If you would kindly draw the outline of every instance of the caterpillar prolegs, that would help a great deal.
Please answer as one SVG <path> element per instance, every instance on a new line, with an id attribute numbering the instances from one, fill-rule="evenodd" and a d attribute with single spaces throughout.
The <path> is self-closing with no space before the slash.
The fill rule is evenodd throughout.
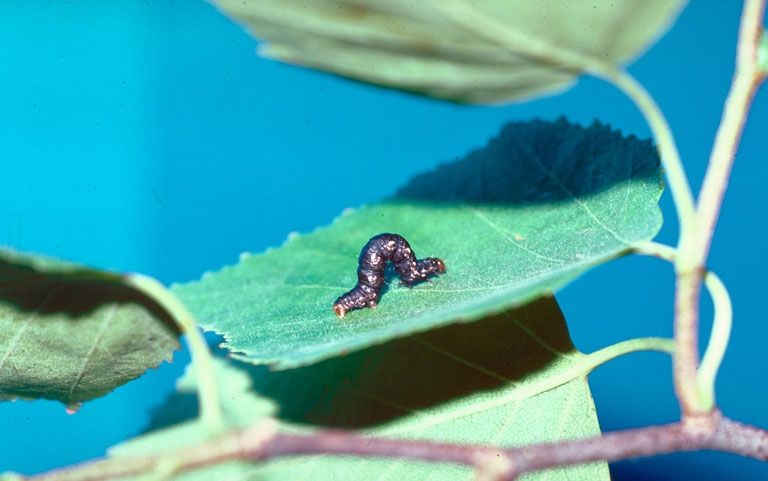
<path id="1" fill-rule="evenodd" d="M 388 261 L 393 263 L 403 285 L 410 287 L 417 283 L 427 280 L 430 276 L 445 272 L 446 268 L 444 262 L 438 258 L 429 257 L 419 260 L 415 256 L 407 240 L 398 234 L 382 233 L 371 238 L 362 249 L 359 257 L 357 273 L 358 281 L 354 288 L 338 298 L 333 305 L 333 310 L 339 318 L 343 318 L 348 311 L 367 307 L 375 308 L 381 296 L 381 291 L 385 283 L 385 268 Z"/>

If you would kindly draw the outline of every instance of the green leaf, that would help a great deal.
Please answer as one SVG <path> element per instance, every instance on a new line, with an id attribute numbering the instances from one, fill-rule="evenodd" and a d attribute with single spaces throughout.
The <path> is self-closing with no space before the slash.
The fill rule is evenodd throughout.
<path id="1" fill-rule="evenodd" d="M 236 353 L 236 357 L 254 363 L 271 363 L 280 368 L 299 366 L 453 322 L 476 320 L 551 293 L 588 269 L 622 254 L 635 242 L 651 239 L 662 225 L 657 202 L 662 189 L 656 153 L 650 142 L 628 137 L 597 123 L 586 129 L 561 120 L 553 123 L 538 121 L 510 124 L 485 148 L 413 180 L 392 199 L 343 216 L 332 225 L 305 236 L 294 236 L 282 247 L 260 255 L 244 256 L 238 265 L 205 275 L 202 280 L 172 288 L 204 326 L 226 336 L 226 347 Z M 355 284 L 358 252 L 368 239 L 381 232 L 397 232 L 409 240 L 417 255 L 444 258 L 448 271 L 431 282 L 408 289 L 392 283 L 376 310 L 352 311 L 341 321 L 334 316 L 330 304 Z"/>
<path id="2" fill-rule="evenodd" d="M 173 350 L 179 348 L 177 327 L 160 303 L 145 293 L 130 286 L 130 277 L 91 269 L 75 264 L 0 248 L 0 400 L 20 398 L 42 398 L 58 400 L 74 408 L 80 403 L 103 395 L 172 357 Z"/>
<path id="3" fill-rule="evenodd" d="M 546 299 L 471 325 L 454 325 L 420 334 L 295 370 L 272 372 L 263 367 L 248 367 L 257 392 L 272 399 L 279 406 L 280 428 L 308 432 L 316 428 L 356 429 L 365 435 L 499 446 L 514 446 L 599 435 L 599 429 L 593 403 L 586 381 L 586 357 L 573 349 L 561 314 L 554 299 Z M 323 456 L 299 456 L 258 463 L 232 462 L 176 476 L 175 481 L 220 480 L 258 481 L 359 479 L 363 480 L 432 480 L 455 481 L 472 479 L 472 472 L 466 467 L 406 460 Z M 120 455 L 148 454 L 189 443 L 195 434 L 172 428 L 154 433 L 114 452 Z M 606 463 L 596 463 L 529 475 L 525 480 L 609 480 Z M 194 395 L 183 393 L 172 397 L 155 416 L 155 428 L 179 421 L 180 412 L 195 415 Z M 223 398 L 225 410 L 249 413 L 238 404 L 249 401 L 240 382 Z"/>
<path id="4" fill-rule="evenodd" d="M 638 55 L 670 27 L 685 4 L 686 0 L 614 0 L 610 2 L 593 2 L 509 0 L 424 0 L 417 2 L 406 0 L 212 0 L 223 12 L 245 26 L 252 34 L 269 42 L 260 50 L 267 56 L 375 84 L 460 102 L 491 103 L 522 99 L 563 89 L 575 81 L 576 77 L 591 65 L 623 63 Z"/>
<path id="5" fill-rule="evenodd" d="M 152 456 L 161 453 L 175 450 L 182 447 L 201 443 L 210 438 L 210 434 L 197 417 L 198 411 L 197 383 L 194 365 L 189 364 L 185 373 L 177 382 L 176 391 L 155 415 L 155 426 L 143 435 L 112 447 L 109 451 L 109 456 Z M 224 421 L 228 428 L 243 428 L 274 414 L 276 409 L 275 403 L 256 394 L 252 389 L 252 381 L 247 371 L 220 358 L 215 358 L 213 365 L 216 375 Z"/>

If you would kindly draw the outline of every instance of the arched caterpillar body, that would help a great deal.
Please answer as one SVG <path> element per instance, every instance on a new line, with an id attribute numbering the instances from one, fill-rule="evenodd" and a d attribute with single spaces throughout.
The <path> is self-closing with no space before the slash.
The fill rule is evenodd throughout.
<path id="1" fill-rule="evenodd" d="M 430 276 L 445 272 L 445 264 L 441 259 L 429 257 L 417 260 L 407 240 L 398 234 L 382 233 L 371 238 L 362 249 L 359 257 L 357 275 L 358 281 L 355 287 L 338 298 L 333 305 L 333 310 L 339 318 L 343 318 L 348 311 L 367 307 L 375 308 L 380 298 L 382 289 L 385 283 L 385 268 L 388 261 L 392 261 L 403 285 L 410 287 L 419 282 L 427 280 Z"/>

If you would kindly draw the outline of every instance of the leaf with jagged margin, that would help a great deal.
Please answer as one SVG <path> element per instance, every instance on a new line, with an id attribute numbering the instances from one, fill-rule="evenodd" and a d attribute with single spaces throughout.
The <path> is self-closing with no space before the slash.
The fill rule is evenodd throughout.
<path id="1" fill-rule="evenodd" d="M 214 439 L 213 435 L 197 416 L 197 383 L 194 365 L 190 364 L 176 386 L 176 392 L 166 405 L 176 420 L 183 415 L 184 420 L 166 428 L 141 435 L 110 448 L 108 454 L 127 466 L 131 466 L 131 457 L 159 457 L 152 464 L 155 471 L 151 473 L 143 473 L 135 477 L 125 476 L 119 477 L 120 480 L 170 479 L 170 473 L 176 468 L 174 458 L 167 453 L 180 450 L 185 451 L 192 446 Z M 213 367 L 219 391 L 218 396 L 221 401 L 223 420 L 228 428 L 237 429 L 249 426 L 274 414 L 277 405 L 253 392 L 251 379 L 246 371 L 222 359 L 213 359 Z M 252 467 L 246 463 L 228 463 L 212 468 L 189 472 L 172 479 L 197 479 L 225 481 Z M 0 481 L 19 481 L 25 478 L 15 473 L 0 473 Z M 214 473 L 215 477 L 207 478 L 208 473 Z"/>
<path id="2" fill-rule="evenodd" d="M 226 336 L 226 346 L 239 359 L 288 369 L 450 323 L 475 320 L 530 301 L 563 286 L 588 269 L 625 253 L 633 243 L 653 239 L 662 222 L 657 203 L 662 187 L 656 152 L 651 142 L 623 136 L 598 122 L 586 129 L 561 119 L 555 122 L 534 121 L 508 124 L 487 146 L 430 173 L 416 177 L 393 198 L 342 217 L 332 225 L 307 235 L 293 237 L 283 246 L 260 255 L 244 256 L 239 264 L 205 276 L 201 281 L 172 287 L 204 327 Z M 353 311 L 339 321 L 330 308 L 335 299 L 355 284 L 358 252 L 369 238 L 383 231 L 404 235 L 418 255 L 444 258 L 449 272 L 410 290 L 392 283 L 376 309 Z"/>
<path id="3" fill-rule="evenodd" d="M 281 429 L 341 428 L 358 430 L 365 435 L 501 446 L 514 446 L 599 435 L 600 431 L 586 378 L 589 367 L 585 357 L 572 347 L 562 314 L 552 298 L 469 325 L 461 324 L 437 329 L 302 368 L 273 372 L 264 367 L 247 367 L 257 392 L 278 404 Z M 403 460 L 322 456 L 299 456 L 260 463 L 234 462 L 177 475 L 172 481 L 294 481 L 298 480 L 467 481 L 473 477 L 468 468 L 451 465 Z M 111 452 L 120 456 L 150 454 L 204 439 L 204 435 L 167 426 L 188 426 L 186 420 L 197 414 L 196 397 L 192 391 L 175 394 L 154 414 L 153 432 Z M 607 466 L 602 462 L 527 475 L 524 480 L 600 481 L 609 479 Z M 252 419 L 242 404 L 252 402 L 239 379 L 231 390 L 221 387 L 224 409 L 242 416 L 226 416 L 230 421 Z M 219 377 L 226 387 L 228 378 Z"/>
<path id="4" fill-rule="evenodd" d="M 179 329 L 166 309 L 148 293 L 131 286 L 130 276 L 101 271 L 62 261 L 0 247 L 0 400 L 41 398 L 59 400 L 74 409 L 80 403 L 103 395 L 157 366 L 164 360 L 171 360 L 174 350 L 179 347 Z"/>
<path id="5" fill-rule="evenodd" d="M 370 83 L 443 99 L 471 103 L 499 103 L 552 93 L 570 86 L 582 72 L 594 63 L 621 64 L 639 55 L 672 25 L 685 4 L 686 0 L 614 0 L 607 2 L 504 0 L 268 0 L 212 0 L 224 13 L 267 42 L 260 50 L 266 56 Z"/>

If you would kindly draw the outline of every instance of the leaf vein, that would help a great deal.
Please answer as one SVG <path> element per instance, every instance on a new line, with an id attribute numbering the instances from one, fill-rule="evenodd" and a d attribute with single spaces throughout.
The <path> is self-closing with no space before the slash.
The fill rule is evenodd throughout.
<path id="1" fill-rule="evenodd" d="M 459 363 L 474 369 L 489 376 L 501 381 L 513 384 L 517 384 L 514 381 L 495 372 L 487 369 L 477 364 L 471 362 L 459 356 L 438 347 L 433 344 L 423 340 L 418 335 L 414 337 L 414 341 L 433 351 Z"/>
<path id="2" fill-rule="evenodd" d="M 538 258 L 559 264 L 564 264 L 566 260 L 558 258 L 553 258 L 530 249 L 520 243 L 502 229 L 495 223 L 488 218 L 485 214 L 476 209 L 470 209 L 472 213 L 489 227 L 510 242 L 514 246 Z"/>
<path id="3" fill-rule="evenodd" d="M 0 372 L 12 353 L 18 346 L 23 335 L 29 328 L 42 310 L 53 297 L 53 294 L 59 289 L 60 285 L 56 284 L 50 290 L 43 299 L 39 306 L 27 318 L 23 326 L 21 326 L 11 341 L 11 342 L 3 356 L 0 360 Z"/>
<path id="4" fill-rule="evenodd" d="M 559 177 L 548 168 L 537 154 L 531 150 L 530 146 L 518 143 L 519 147 L 528 154 L 533 161 L 542 171 L 549 178 L 553 181 L 567 194 L 572 198 L 574 202 L 588 214 L 590 218 L 594 220 L 597 225 L 610 234 L 619 242 L 625 244 L 631 244 L 631 242 L 625 239 L 594 214 L 594 213 L 586 203 L 572 192 L 560 179 Z"/>
<path id="5" fill-rule="evenodd" d="M 81 369 L 78 374 L 69 391 L 69 399 L 71 400 L 76 389 L 82 380 L 89 364 L 95 353 L 97 348 L 109 325 L 116 316 L 118 305 L 116 301 L 111 307 L 110 312 L 105 316 L 103 321 L 91 347 L 86 355 Z"/>

